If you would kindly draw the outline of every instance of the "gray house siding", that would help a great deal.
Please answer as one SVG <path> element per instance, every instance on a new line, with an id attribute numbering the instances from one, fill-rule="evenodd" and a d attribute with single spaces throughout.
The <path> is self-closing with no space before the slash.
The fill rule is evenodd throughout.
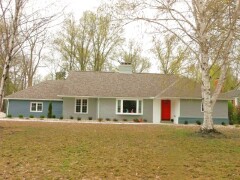
<path id="1" fill-rule="evenodd" d="M 38 117 L 43 116 L 47 117 L 48 111 L 48 107 L 50 102 L 52 102 L 52 114 L 56 116 L 56 118 L 58 118 L 62 116 L 62 106 L 63 102 L 61 101 L 51 101 L 29 100 L 8 100 L 8 115 L 12 115 L 14 117 L 18 117 L 19 115 L 23 115 L 24 117 L 28 117 L 31 115 L 35 116 L 33 117 Z M 43 104 L 43 111 L 41 112 L 30 112 L 30 106 L 31 102 L 42 102 Z"/>
<path id="2" fill-rule="evenodd" d="M 152 114 L 153 110 L 153 101 L 149 99 L 143 100 L 143 115 L 117 115 L 116 112 L 116 99 L 114 98 L 89 98 L 88 101 L 88 112 L 87 114 L 75 113 L 75 98 L 63 98 L 63 117 L 69 119 L 71 115 L 75 119 L 79 118 L 84 119 L 89 119 L 87 118 L 91 117 L 94 119 L 101 118 L 106 119 L 106 118 L 122 120 L 125 119 L 132 120 L 136 118 L 140 118 L 145 119 L 149 122 L 152 122 L 153 116 Z M 99 110 L 98 112 L 98 108 L 99 106 Z"/>
<path id="3" fill-rule="evenodd" d="M 179 124 L 183 124 L 186 120 L 189 123 L 196 123 L 196 121 L 203 121 L 203 112 L 201 112 L 201 100 L 185 100 L 181 99 L 180 102 L 180 111 Z M 228 116 L 228 101 L 220 100 L 216 102 L 213 112 L 213 119 L 215 124 L 220 124 L 223 122 L 227 124 L 229 123 Z"/>
<path id="4" fill-rule="evenodd" d="M 74 119 L 80 118 L 85 120 L 91 117 L 94 119 L 98 118 L 97 117 L 97 98 L 88 98 L 88 113 L 76 113 L 75 110 L 75 99 L 77 98 L 63 98 L 63 118 L 68 119 L 69 119 L 71 115 Z"/>
<path id="5" fill-rule="evenodd" d="M 116 119 L 121 120 L 126 119 L 129 121 L 131 121 L 136 118 L 140 118 L 145 119 L 149 122 L 152 122 L 153 120 L 153 100 L 147 99 L 143 100 L 143 115 L 120 115 L 116 114 L 116 99 L 114 98 L 100 98 L 99 101 L 99 117 L 104 119 L 108 118 L 112 119 Z"/>
<path id="6" fill-rule="evenodd" d="M 99 117 L 104 119 L 108 118 L 112 119 L 115 118 L 119 118 L 116 115 L 116 99 L 114 99 L 100 98 L 99 101 Z"/>

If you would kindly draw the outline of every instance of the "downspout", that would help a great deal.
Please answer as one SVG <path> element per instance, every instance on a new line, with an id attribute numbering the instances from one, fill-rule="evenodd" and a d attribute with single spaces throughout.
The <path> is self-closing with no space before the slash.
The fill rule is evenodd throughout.
<path id="1" fill-rule="evenodd" d="M 99 103 L 99 98 L 98 96 L 97 107 L 97 119 L 99 119 L 99 107 L 100 101 Z"/>

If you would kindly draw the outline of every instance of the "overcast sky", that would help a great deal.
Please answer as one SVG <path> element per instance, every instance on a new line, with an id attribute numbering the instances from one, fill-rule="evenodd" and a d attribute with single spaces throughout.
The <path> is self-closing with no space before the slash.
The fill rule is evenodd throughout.
<path id="1" fill-rule="evenodd" d="M 88 10 L 93 10 L 95 9 L 100 5 L 101 1 L 102 0 L 58 0 L 58 1 L 63 7 L 66 6 L 65 12 L 66 11 L 68 13 L 70 12 L 74 14 L 77 18 L 79 18 L 83 12 L 83 11 Z"/>

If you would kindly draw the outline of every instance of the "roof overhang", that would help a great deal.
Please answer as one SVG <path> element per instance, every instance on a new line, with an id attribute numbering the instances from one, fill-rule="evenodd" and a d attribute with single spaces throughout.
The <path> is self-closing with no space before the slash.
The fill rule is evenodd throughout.
<path id="1" fill-rule="evenodd" d="M 82 96 L 66 95 L 58 95 L 58 97 L 67 98 L 99 98 L 114 99 L 112 98 L 117 99 L 124 99 L 122 98 L 127 99 L 189 99 L 198 100 L 202 100 L 202 98 L 200 97 L 131 97 L 121 96 L 113 97 L 97 96 Z M 234 100 L 234 98 L 219 98 L 216 100 Z"/>
<path id="2" fill-rule="evenodd" d="M 58 97 L 67 98 L 99 98 L 114 99 L 112 98 L 116 99 L 114 98 L 119 99 L 123 98 L 126 99 L 154 99 L 154 97 L 133 97 L 119 96 L 114 97 L 112 96 L 113 97 L 99 96 L 81 96 L 67 95 L 58 95 Z"/>

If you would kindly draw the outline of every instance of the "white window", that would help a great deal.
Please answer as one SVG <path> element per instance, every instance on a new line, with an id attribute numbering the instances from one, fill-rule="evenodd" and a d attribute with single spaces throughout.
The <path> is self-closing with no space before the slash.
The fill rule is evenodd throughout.
<path id="1" fill-rule="evenodd" d="M 31 102 L 30 107 L 30 111 L 33 112 L 42 112 L 43 110 L 43 103 L 41 102 Z"/>
<path id="2" fill-rule="evenodd" d="M 76 99 L 75 104 L 75 112 L 78 113 L 87 113 L 88 111 L 88 100 L 86 99 Z"/>
<path id="3" fill-rule="evenodd" d="M 142 114 L 143 110 L 143 105 L 142 100 L 137 100 L 133 99 L 133 100 L 118 99 L 116 103 L 116 113 L 119 114 L 130 114 L 128 115 L 135 114 Z"/>

